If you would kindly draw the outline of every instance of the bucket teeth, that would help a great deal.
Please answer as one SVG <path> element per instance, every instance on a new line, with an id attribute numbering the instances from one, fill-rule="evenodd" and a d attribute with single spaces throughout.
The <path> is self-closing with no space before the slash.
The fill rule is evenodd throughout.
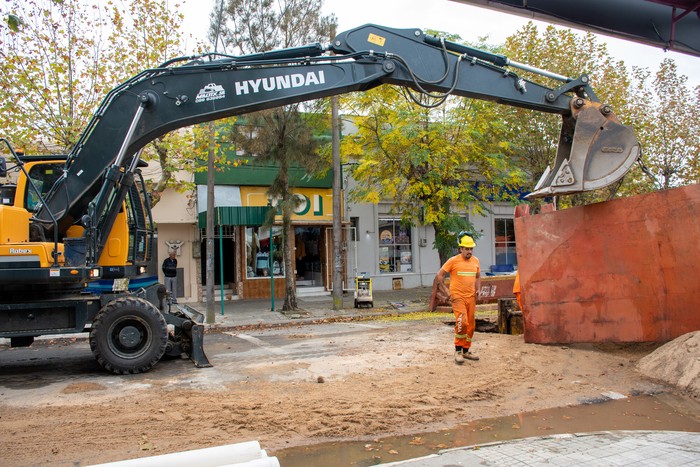
<path id="1" fill-rule="evenodd" d="M 639 143 L 632 129 L 621 124 L 607 106 L 590 102 L 569 116 L 564 117 L 557 156 L 553 169 L 548 166 L 532 192 L 525 197 L 530 198 L 538 198 L 583 192 L 603 188 L 616 182 L 628 172 L 639 157 L 641 150 Z"/>

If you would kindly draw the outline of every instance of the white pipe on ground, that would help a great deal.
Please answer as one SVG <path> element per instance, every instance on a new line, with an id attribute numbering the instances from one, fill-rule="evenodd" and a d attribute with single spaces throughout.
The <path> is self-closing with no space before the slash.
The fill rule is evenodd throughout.
<path id="1" fill-rule="evenodd" d="M 280 467 L 279 460 L 275 457 L 267 457 L 258 459 L 236 464 L 232 464 L 218 467 Z"/>
<path id="2" fill-rule="evenodd" d="M 193 466 L 202 467 L 240 466 L 245 467 L 280 467 L 276 457 L 269 458 L 265 451 L 261 449 L 258 440 L 227 445 L 142 458 L 120 461 L 92 466 L 95 467 L 189 467 Z M 273 461 L 273 463 L 248 464 L 256 461 Z"/>

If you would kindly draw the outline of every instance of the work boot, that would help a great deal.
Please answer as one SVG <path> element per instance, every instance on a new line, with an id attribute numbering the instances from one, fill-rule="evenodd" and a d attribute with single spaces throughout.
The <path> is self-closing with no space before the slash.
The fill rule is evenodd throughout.
<path id="1" fill-rule="evenodd" d="M 465 359 L 475 361 L 479 361 L 479 357 L 471 352 L 467 350 L 463 350 L 462 354 L 463 358 L 463 362 L 464 360 Z"/>
<path id="2" fill-rule="evenodd" d="M 455 363 L 460 365 L 464 363 L 465 360 L 461 351 L 456 351 L 455 354 Z"/>

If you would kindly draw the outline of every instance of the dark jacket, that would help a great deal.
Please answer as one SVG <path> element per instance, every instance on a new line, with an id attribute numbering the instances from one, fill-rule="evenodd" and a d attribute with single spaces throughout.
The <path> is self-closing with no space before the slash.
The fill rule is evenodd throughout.
<path id="1" fill-rule="evenodd" d="M 162 271 L 166 277 L 177 277 L 177 259 L 168 257 L 164 261 L 162 265 Z"/>

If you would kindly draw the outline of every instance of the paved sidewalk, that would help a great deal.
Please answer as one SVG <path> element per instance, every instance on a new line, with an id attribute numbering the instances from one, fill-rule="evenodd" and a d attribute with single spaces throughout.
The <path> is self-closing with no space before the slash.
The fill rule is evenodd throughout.
<path id="1" fill-rule="evenodd" d="M 241 300 L 225 300 L 223 308 L 218 300 L 214 305 L 215 322 L 213 324 L 205 323 L 206 327 L 212 330 L 251 326 L 275 326 L 347 319 L 390 314 L 428 311 L 431 288 L 427 287 L 409 289 L 373 292 L 373 307 L 354 308 L 354 297 L 352 292 L 343 295 L 341 309 L 333 311 L 333 298 L 329 292 L 311 296 L 299 296 L 297 300 L 299 309 L 293 312 L 282 312 L 284 299 L 275 299 L 273 312 L 271 299 Z M 185 304 L 206 316 L 207 303 L 197 302 Z"/>
<path id="2" fill-rule="evenodd" d="M 531 438 L 446 450 L 434 455 L 383 465 L 404 467 L 483 466 L 609 466 L 691 466 L 700 465 L 700 433 L 665 431 L 612 431 Z"/>

